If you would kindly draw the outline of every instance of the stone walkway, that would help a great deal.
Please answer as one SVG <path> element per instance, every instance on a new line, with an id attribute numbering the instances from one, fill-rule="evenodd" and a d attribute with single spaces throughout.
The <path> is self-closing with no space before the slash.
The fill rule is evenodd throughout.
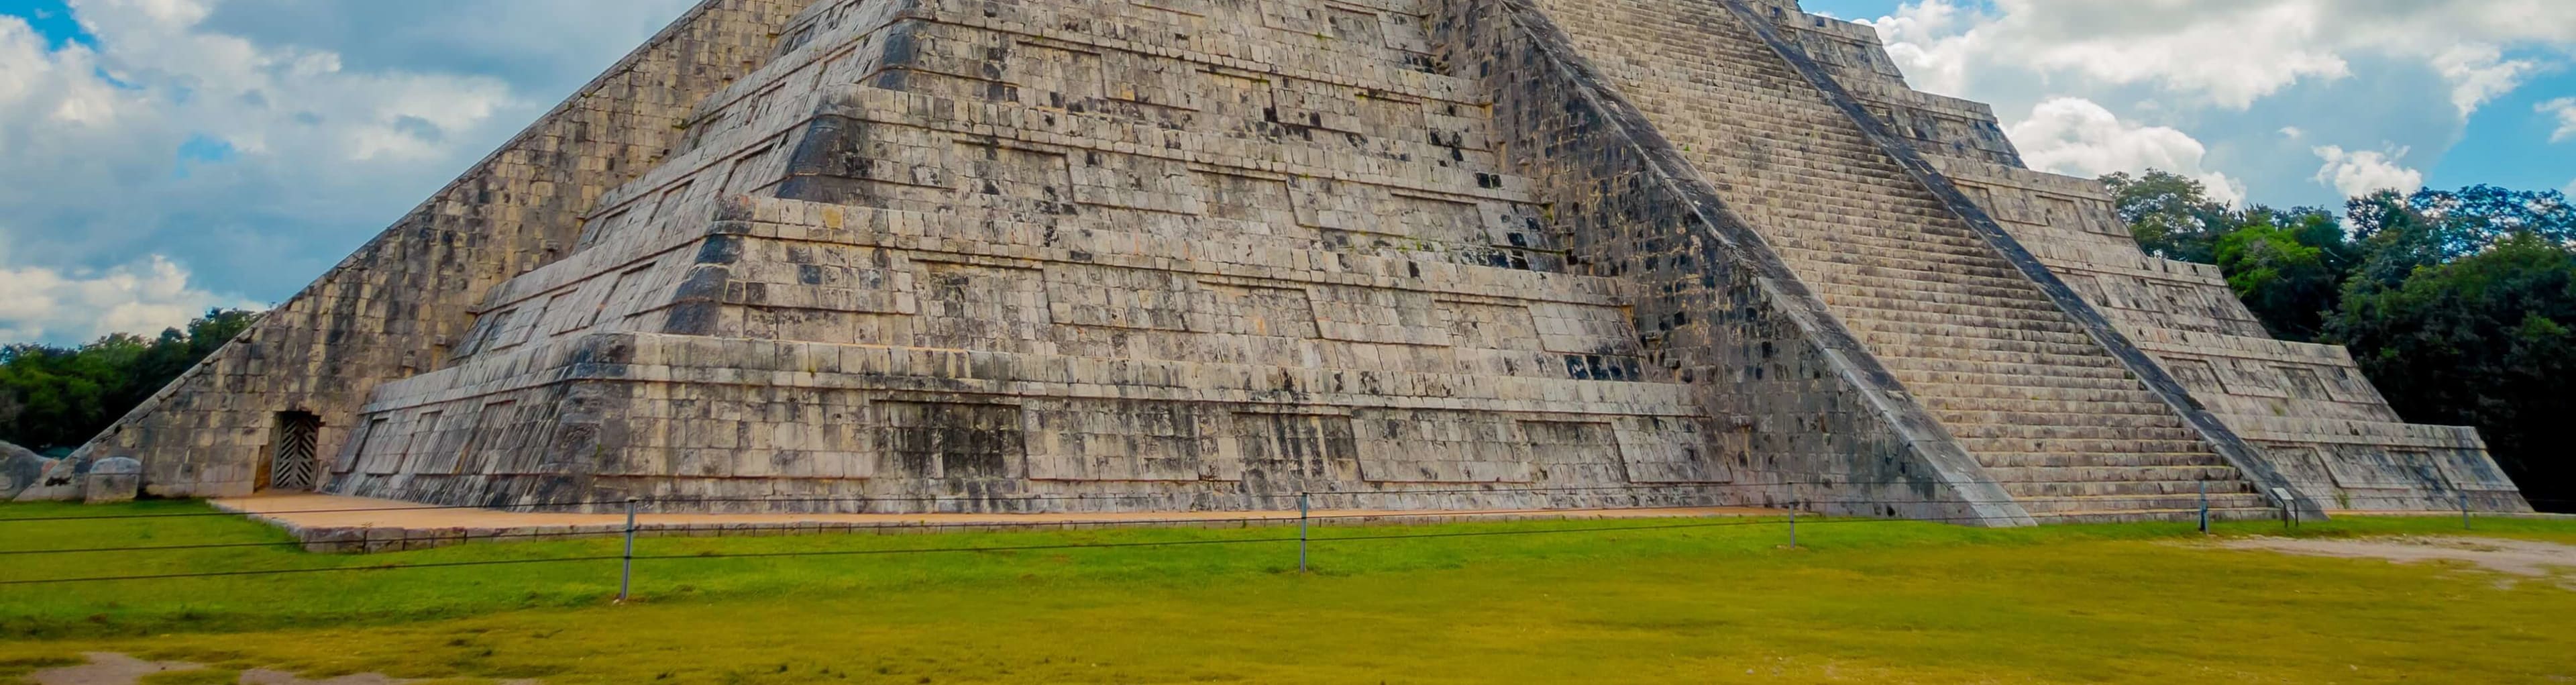
<path id="1" fill-rule="evenodd" d="M 391 551 L 434 547 L 471 541 L 618 535 L 624 531 L 623 514 L 539 513 L 440 507 L 400 501 L 302 493 L 215 500 L 214 506 L 288 529 L 314 551 Z M 1178 527 L 1239 527 L 1293 524 L 1299 517 L 1295 511 L 1201 511 L 1038 514 L 643 514 L 637 520 L 639 535 L 649 537 L 814 534 L 828 532 L 899 533 L 1157 526 Z M 1319 525 L 1412 524 L 1472 521 L 1562 520 L 1786 515 L 1782 510 L 1734 507 L 1674 507 L 1668 508 L 1536 510 L 1318 510 L 1311 512 Z"/>

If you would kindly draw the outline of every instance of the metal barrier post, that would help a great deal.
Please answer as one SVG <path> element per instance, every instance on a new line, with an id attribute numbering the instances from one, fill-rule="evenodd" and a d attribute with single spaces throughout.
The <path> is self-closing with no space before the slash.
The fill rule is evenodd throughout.
<path id="1" fill-rule="evenodd" d="M 639 497 L 630 497 L 626 499 L 627 509 L 626 523 L 624 531 L 624 550 L 623 554 L 620 590 L 617 597 L 617 603 L 625 603 L 630 597 L 636 530 L 636 514 Z"/>
<path id="2" fill-rule="evenodd" d="M 1788 523 L 1789 543 L 1788 548 L 1793 549 L 1797 548 L 1797 524 L 1798 504 L 1794 499 L 1789 502 L 1789 516 Z"/>
<path id="3" fill-rule="evenodd" d="M 1307 493 L 1301 492 L 1298 499 L 1300 516 L 1299 523 L 1299 539 L 1300 543 L 1299 570 L 1301 574 L 1309 572 L 1308 559 L 1308 546 L 1309 542 L 1308 525 L 1310 513 L 1309 498 Z"/>
<path id="4" fill-rule="evenodd" d="M 2206 479 L 2199 482 L 2199 502 L 2198 523 L 2199 531 L 2205 534 L 2210 533 L 2210 512 Z"/>

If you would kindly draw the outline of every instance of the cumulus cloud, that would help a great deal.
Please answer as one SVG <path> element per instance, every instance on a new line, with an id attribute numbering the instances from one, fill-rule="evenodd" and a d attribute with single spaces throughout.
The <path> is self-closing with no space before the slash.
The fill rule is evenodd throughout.
<path id="1" fill-rule="evenodd" d="M 2576 43 L 2576 6 L 2555 0 L 2455 0 L 2451 2 L 2357 2 L 2330 0 L 1992 0 L 1990 7 L 1954 0 L 1908 2 L 1892 15 L 1870 22 L 1889 43 L 1891 55 L 1929 91 L 1965 93 L 1970 75 L 2034 71 L 2052 79 L 2110 85 L 2149 85 L 2165 93 L 2237 110 L 2303 80 L 2350 77 L 2354 57 L 2373 56 L 2412 60 L 2440 73 L 2452 85 L 2448 98 L 2464 115 L 2512 88 L 2543 65 L 2529 59 L 2507 59 L 2507 48 Z"/>
<path id="2" fill-rule="evenodd" d="M 2563 97 L 2541 103 L 2534 108 L 2536 112 L 2555 116 L 2558 125 L 2549 140 L 2554 143 L 2576 140 L 2576 97 Z"/>
<path id="3" fill-rule="evenodd" d="M 0 286 L 0 300 L 35 301 L 34 283 L 168 283 L 165 272 L 186 275 L 193 298 L 160 298 L 161 306 L 193 309 L 215 291 L 281 301 L 690 4 L 689 0 L 455 0 L 439 3 L 355 3 L 324 0 L 69 0 L 83 40 L 41 35 L 21 18 L 0 15 L 0 179 L 0 246 L 0 267 L 17 278 Z M 20 341 L 41 328 L 46 342 L 77 342 L 88 328 L 55 323 L 0 329 L 0 342 Z M 148 333 L 167 323 L 147 315 L 115 315 Z"/>
<path id="4" fill-rule="evenodd" d="M 2433 67 L 2454 85 L 2450 100 L 2464 120 L 2489 101 L 2518 87 L 2526 77 L 2540 69 L 2542 65 L 2535 61 L 2522 59 L 2506 60 L 2500 48 L 2493 45 L 2460 45 L 2444 51 L 2433 58 Z"/>
<path id="5" fill-rule="evenodd" d="M 2411 192 L 2422 188 L 2424 175 L 2420 171 L 2398 164 L 2408 151 L 2403 147 L 2387 153 L 2375 151 L 2348 151 L 2338 146 L 2327 145 L 2314 148 L 2312 152 L 2325 162 L 2315 177 L 2316 181 L 2336 190 L 2347 197 L 2358 197 L 2380 190 Z"/>
<path id="6" fill-rule="evenodd" d="M 2137 173 L 2156 168 L 2203 181 L 2213 198 L 2235 206 L 2244 204 L 2246 189 L 2242 183 L 2204 167 L 2207 148 L 2191 136 L 2171 127 L 2149 126 L 2120 120 L 2114 113 L 2093 101 L 2077 98 L 2055 98 L 2037 105 L 2028 118 L 2007 128 L 2006 133 L 2022 151 L 2025 162 L 2033 168 L 2076 176 L 2094 177 L 2114 172 Z"/>
<path id="7" fill-rule="evenodd" d="M 42 267 L 0 268 L 0 340 L 47 340 L 84 341 L 113 332 L 150 333 L 182 325 L 213 307 L 254 308 L 254 304 L 204 291 L 190 285 L 188 271 L 161 255 L 152 255 L 142 262 L 94 272 L 66 272 Z"/>

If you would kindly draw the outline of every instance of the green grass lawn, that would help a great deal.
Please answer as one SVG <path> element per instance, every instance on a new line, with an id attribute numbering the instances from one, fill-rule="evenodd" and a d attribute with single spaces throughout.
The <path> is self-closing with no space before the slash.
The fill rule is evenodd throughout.
<path id="1" fill-rule="evenodd" d="M 1295 542 L 740 559 L 691 555 L 1293 538 L 1293 527 L 642 540 L 639 555 L 689 557 L 638 561 L 637 603 L 612 607 L 618 561 L 602 561 L 0 587 L 0 679 L 91 650 L 328 675 L 363 672 L 476 681 L 532 677 L 551 683 L 728 682 L 1021 683 L 1936 682 L 2571 682 L 2576 660 L 2576 591 L 2471 569 L 2212 549 L 2184 524 L 1985 530 L 1906 522 L 1802 522 L 1794 551 L 1777 523 L 1649 530 L 1333 541 L 1334 537 L 1521 531 L 1747 522 L 1683 520 L 1487 524 L 1317 530 L 1314 574 L 1297 574 Z M 312 555 L 281 547 L 70 555 L 0 555 L 0 580 L 616 555 L 616 540 L 498 543 L 379 555 Z M 277 532 L 235 518 L 0 521 L 0 550 L 284 540 Z M 2346 519 L 2301 528 L 2309 536 L 2460 532 L 2458 519 Z M 0 505 L 0 519 L 205 511 L 198 504 L 149 502 L 120 507 Z M 2576 522 L 2484 519 L 2475 533 L 2576 543 Z M 2275 523 L 2225 525 L 2228 535 L 2283 533 Z M 226 682 L 221 669 L 156 682 Z"/>

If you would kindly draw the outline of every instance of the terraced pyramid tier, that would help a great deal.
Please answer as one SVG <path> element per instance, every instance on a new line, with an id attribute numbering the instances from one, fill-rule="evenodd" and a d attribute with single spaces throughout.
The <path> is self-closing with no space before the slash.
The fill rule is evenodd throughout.
<path id="1" fill-rule="evenodd" d="M 142 459 L 153 493 L 204 496 L 301 487 L 449 504 L 578 506 L 650 497 L 663 509 L 860 511 L 1276 510 L 1307 494 L 1358 509 L 1750 504 L 1992 525 L 2224 516 L 2316 515 L 2324 504 L 2399 509 L 2452 499 L 2527 509 L 2467 429 L 2402 425 L 2337 351 L 2265 341 L 2209 273 L 2144 258 L 2082 191 L 2026 169 L 1983 105 L 1911 91 L 1867 28 L 1814 17 L 1785 0 L 709 0 L 81 453 Z"/>
<path id="2" fill-rule="evenodd" d="M 542 504 L 648 497 L 668 507 L 854 510 L 1278 509 L 1311 492 L 1351 508 L 1717 503 L 1732 468 L 1703 442 L 1708 423 L 1684 386 L 1641 364 L 1622 281 L 1568 274 L 1525 181 L 1497 166 L 1486 113 L 1462 82 L 1429 69 L 1418 15 L 1317 1 L 1243 3 L 866 2 L 818 5 L 799 17 L 776 60 L 706 101 L 672 160 L 604 197 L 572 256 L 496 287 L 449 369 L 381 386 L 329 490 L 436 502 Z"/>

